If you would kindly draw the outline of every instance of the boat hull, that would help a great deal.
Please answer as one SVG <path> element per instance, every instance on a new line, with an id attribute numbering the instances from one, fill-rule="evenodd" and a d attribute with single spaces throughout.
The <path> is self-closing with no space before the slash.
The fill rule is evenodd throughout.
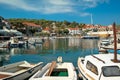
<path id="1" fill-rule="evenodd" d="M 97 36 L 83 36 L 82 39 L 99 39 L 99 37 Z"/>
<path id="2" fill-rule="evenodd" d="M 82 58 L 78 58 L 78 72 L 80 76 L 79 77 L 83 79 L 81 80 L 90 80 L 84 75 L 82 67 L 80 63 L 82 60 Z"/>
<path id="3" fill-rule="evenodd" d="M 9 78 L 1 79 L 4 80 L 23 80 L 29 78 L 31 76 L 40 69 L 42 68 L 42 67 L 41 63 L 37 63 L 39 64 L 31 68 L 26 71 L 13 76 L 7 77 Z"/>

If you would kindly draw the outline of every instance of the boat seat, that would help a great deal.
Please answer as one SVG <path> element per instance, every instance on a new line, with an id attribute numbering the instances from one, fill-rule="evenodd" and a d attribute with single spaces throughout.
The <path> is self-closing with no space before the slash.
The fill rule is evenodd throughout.
<path id="1" fill-rule="evenodd" d="M 47 74 L 46 75 L 46 76 L 50 76 L 52 72 L 56 65 L 56 61 L 52 61 L 51 65 Z"/>
<path id="2" fill-rule="evenodd" d="M 5 72 L 1 72 L 0 75 L 0 79 L 7 77 L 14 75 L 14 73 Z"/>
<path id="3" fill-rule="evenodd" d="M 14 73 L 6 72 L 0 72 L 1 75 L 14 75 Z"/>

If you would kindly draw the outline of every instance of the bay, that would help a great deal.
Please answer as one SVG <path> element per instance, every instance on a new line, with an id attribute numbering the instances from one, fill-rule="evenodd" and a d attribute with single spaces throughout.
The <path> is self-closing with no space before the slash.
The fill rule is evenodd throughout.
<path id="1" fill-rule="evenodd" d="M 6 55 L 6 54 L 10 56 L 8 61 L 3 60 L 2 63 L 5 64 L 3 65 L 12 63 L 25 60 L 32 63 L 43 62 L 45 63 L 43 64 L 45 64 L 52 61 L 57 59 L 57 57 L 62 56 L 63 60 L 63 62 L 72 62 L 76 68 L 77 66 L 77 61 L 78 57 L 83 57 L 87 55 L 96 54 L 98 54 L 98 40 L 96 39 L 84 39 L 69 37 L 71 38 L 51 38 L 45 39 L 45 42 L 43 44 L 29 45 L 27 47 L 21 48 L 14 48 L 2 50 L 0 48 L 0 50 L 1 55 Z"/>

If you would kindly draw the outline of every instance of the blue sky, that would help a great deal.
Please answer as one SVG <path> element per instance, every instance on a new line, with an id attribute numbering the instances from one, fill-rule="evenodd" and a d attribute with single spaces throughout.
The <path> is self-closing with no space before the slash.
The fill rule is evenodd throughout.
<path id="1" fill-rule="evenodd" d="M 120 24 L 120 0 L 0 0 L 0 16 L 3 16 L 5 18 L 20 18 L 37 19 L 42 19 L 51 20 L 60 21 L 64 21 L 64 20 L 72 22 L 75 21 L 81 23 L 90 24 L 91 22 L 91 15 L 92 13 L 93 23 L 94 24 L 109 25 L 115 22 L 118 24 Z"/>

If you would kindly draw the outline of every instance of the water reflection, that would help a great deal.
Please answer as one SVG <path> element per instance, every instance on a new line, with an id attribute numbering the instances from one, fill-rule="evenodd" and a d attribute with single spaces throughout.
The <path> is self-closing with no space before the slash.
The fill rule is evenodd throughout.
<path id="1" fill-rule="evenodd" d="M 0 48 L 0 66 L 4 65 L 4 63 L 8 63 L 10 59 L 9 49 L 4 48 Z"/>
<path id="2" fill-rule="evenodd" d="M 74 62 L 72 63 L 76 64 L 77 59 L 79 56 L 83 56 L 91 54 L 97 54 L 98 52 L 98 47 L 97 45 L 98 41 L 96 40 L 92 40 L 76 38 L 54 38 L 48 39 L 50 38 L 46 39 L 44 43 L 42 44 L 30 45 L 29 43 L 29 45 L 22 48 L 12 48 L 8 50 L 2 50 L 2 53 L 6 53 L 10 55 L 10 61 L 11 63 L 14 62 L 25 60 L 32 62 L 39 62 L 41 61 L 46 62 L 46 63 L 56 59 L 58 56 L 62 56 L 64 61 Z"/>

